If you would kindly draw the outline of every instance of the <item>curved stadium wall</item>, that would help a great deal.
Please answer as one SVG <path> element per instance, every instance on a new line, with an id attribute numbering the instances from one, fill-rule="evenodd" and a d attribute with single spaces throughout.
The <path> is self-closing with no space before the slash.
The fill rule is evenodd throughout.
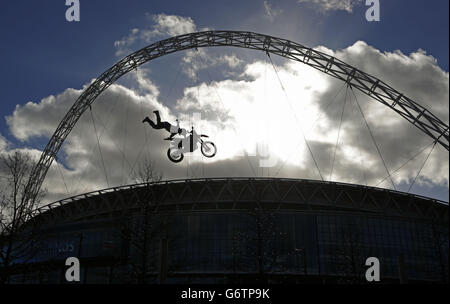
<path id="1" fill-rule="evenodd" d="M 81 263 L 81 283 L 239 283 L 252 282 L 293 283 L 308 282 L 333 283 L 364 282 L 367 257 L 378 257 L 381 268 L 381 282 L 399 282 L 399 278 L 414 282 L 446 282 L 448 277 L 448 203 L 423 197 L 388 190 L 357 185 L 307 180 L 265 178 L 212 178 L 168 181 L 119 187 L 88 193 L 53 203 L 36 210 L 30 224 L 39 231 L 33 255 L 27 261 L 18 259 L 8 271 L 10 283 L 64 283 L 65 259 L 71 256 L 78 257 Z"/>

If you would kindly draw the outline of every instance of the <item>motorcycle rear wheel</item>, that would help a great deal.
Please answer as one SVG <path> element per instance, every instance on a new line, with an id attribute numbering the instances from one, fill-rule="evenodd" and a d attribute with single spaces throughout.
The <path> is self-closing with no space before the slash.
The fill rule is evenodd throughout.
<path id="1" fill-rule="evenodd" d="M 176 153 L 176 150 L 178 149 L 170 148 L 169 148 L 167 152 L 167 155 L 170 160 L 175 163 L 177 163 L 181 162 L 184 158 L 184 154 L 180 152 Z"/>

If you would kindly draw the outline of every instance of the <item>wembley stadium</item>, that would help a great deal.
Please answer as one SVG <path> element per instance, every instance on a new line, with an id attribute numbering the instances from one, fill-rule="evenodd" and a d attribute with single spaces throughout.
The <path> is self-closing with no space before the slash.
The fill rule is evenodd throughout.
<path id="1" fill-rule="evenodd" d="M 1 260 L 0 281 L 10 283 L 67 283 L 67 258 L 72 257 L 79 259 L 80 283 L 156 283 L 179 284 L 216 283 L 220 284 L 327 283 L 367 283 L 368 258 L 379 261 L 380 283 L 448 283 L 449 218 L 447 202 L 410 193 L 435 148 L 441 149 L 438 166 L 445 169 L 440 160 L 448 160 L 449 142 L 449 124 L 382 80 L 325 52 L 282 38 L 246 31 L 209 30 L 179 35 L 155 42 L 123 58 L 86 86 L 62 119 L 26 179 L 20 199 L 22 203 L 21 216 L 17 217 L 13 200 L 11 221 L 4 225 L 0 237 L 0 255 L 6 257 Z M 307 171 L 316 171 L 322 180 L 258 177 L 244 147 L 243 151 L 254 177 L 189 178 L 189 160 L 185 167 L 177 166 L 187 175 L 164 172 L 165 176 L 188 176 L 186 179 L 158 181 L 122 186 L 131 180 L 123 177 L 126 162 L 130 168 L 130 179 L 144 149 L 148 146 L 161 148 L 148 139 L 145 121 L 155 130 L 165 129 L 171 136 L 188 134 L 180 128 L 160 119 L 158 107 L 141 104 L 133 133 L 143 127 L 137 146 L 123 141 L 121 150 L 113 140 L 107 146 L 112 157 L 123 156 L 120 182 L 109 183 L 108 172 L 114 171 L 112 158 L 104 158 L 99 139 L 109 124 L 95 118 L 92 108 L 94 101 L 121 77 L 158 58 L 177 52 L 225 46 L 262 52 L 266 66 L 272 66 L 274 74 L 297 125 L 289 129 L 280 115 L 277 124 L 297 136 L 312 160 L 306 167 Z M 340 90 L 325 105 L 324 110 L 342 93 L 345 97 L 337 117 L 338 127 L 336 140 L 315 143 L 331 160 L 329 182 L 325 180 L 309 142 L 297 117 L 271 55 L 303 64 L 340 82 Z M 374 187 L 331 182 L 348 98 L 362 126 L 380 164 L 350 162 L 350 171 L 384 169 L 388 175 Z M 430 142 L 415 153 L 409 153 L 405 162 L 397 160 L 395 169 L 388 166 L 357 97 L 355 91 L 396 114 Z M 87 193 L 82 188 L 69 193 L 63 172 L 73 164 L 66 158 L 67 146 L 62 145 L 83 115 L 92 122 L 92 132 L 83 132 L 82 136 L 90 137 L 93 148 L 97 147 L 100 166 L 92 168 L 86 160 L 79 163 L 95 172 L 98 180 L 104 173 L 107 189 Z M 155 156 L 164 150 L 172 163 L 181 163 L 184 153 L 193 153 L 195 143 L 201 145 L 201 153 L 208 158 L 214 157 L 217 151 L 213 142 L 203 141 L 191 122 L 190 144 L 174 145 L 182 152 L 173 154 L 171 149 L 148 151 L 148 155 Z M 35 209 L 43 192 L 41 188 L 48 172 L 52 171 L 52 182 L 61 181 L 69 197 Z M 419 165 L 418 171 L 412 170 L 404 179 L 409 185 L 408 193 L 398 192 L 393 175 L 412 161 Z M 397 150 L 404 141 L 414 139 L 390 126 L 387 132 L 396 134 L 396 141 L 389 141 L 392 154 L 406 152 Z M 208 176 L 247 176 L 249 172 L 223 171 L 227 164 Z M 394 190 L 376 188 L 388 178 Z M 118 131 L 129 124 L 127 107 L 125 122 L 116 123 Z M 95 189 L 99 188 L 81 171 L 80 176 Z M 264 156 L 260 155 L 260 168 L 270 168 Z M 123 151 L 128 144 L 127 150 L 136 161 L 131 164 Z M 152 112 L 156 115 L 156 124 L 147 117 L 139 117 Z M 428 150 L 422 164 L 416 158 Z M 298 171 L 293 177 L 309 177 Z M 54 190 L 57 185 L 49 183 L 49 189 Z M 287 156 L 275 177 L 287 162 Z M 54 178 L 57 169 L 62 177 Z M 96 125 L 104 127 L 99 134 Z M 72 198 L 70 193 L 83 193 Z M 111 127 L 111 134 L 120 135 Z M 430 169 L 428 175 L 437 173 Z"/>
<path id="2" fill-rule="evenodd" d="M 296 179 L 264 178 L 211 178 L 164 181 L 147 184 L 138 184 L 107 189 L 77 196 L 52 203 L 36 210 L 29 226 L 40 233 L 34 243 L 35 253 L 31 259 L 15 261 L 8 271 L 10 283 L 64 283 L 65 263 L 67 257 L 78 256 L 81 266 L 81 283 L 246 283 L 255 282 L 278 283 L 335 283 L 364 282 L 365 262 L 368 257 L 376 257 L 380 260 L 381 283 L 410 282 L 446 282 L 448 275 L 448 204 L 434 199 L 383 189 L 350 184 Z"/>

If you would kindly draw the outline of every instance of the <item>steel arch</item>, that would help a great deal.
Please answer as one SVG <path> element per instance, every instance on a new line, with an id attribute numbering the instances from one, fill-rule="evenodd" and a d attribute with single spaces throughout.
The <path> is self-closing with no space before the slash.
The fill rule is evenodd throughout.
<path id="1" fill-rule="evenodd" d="M 102 92 L 123 75 L 149 61 L 168 54 L 183 50 L 202 47 L 229 46 L 259 50 L 303 63 L 343 81 L 367 95 L 390 108 L 441 145 L 449 151 L 449 127 L 427 109 L 402 94 L 381 80 L 345 63 L 334 57 L 294 42 L 284 39 L 252 32 L 236 31 L 205 31 L 176 36 L 156 42 L 123 58 L 99 77 L 81 94 L 61 121 L 42 154 L 40 159 L 32 171 L 30 180 L 25 191 L 27 198 L 33 199 L 39 191 L 49 167 L 56 156 L 64 141 L 80 117 Z"/>

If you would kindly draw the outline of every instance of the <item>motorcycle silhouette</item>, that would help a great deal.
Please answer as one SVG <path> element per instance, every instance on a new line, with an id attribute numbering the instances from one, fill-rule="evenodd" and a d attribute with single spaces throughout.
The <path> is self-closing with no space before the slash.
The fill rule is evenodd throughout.
<path id="1" fill-rule="evenodd" d="M 189 131 L 189 136 L 186 136 L 186 131 L 184 131 L 183 137 L 174 137 L 173 139 L 167 138 L 164 140 L 171 140 L 171 144 L 167 152 L 167 156 L 172 162 L 177 163 L 181 162 L 184 158 L 184 153 L 189 153 L 194 151 L 198 149 L 198 143 L 201 147 L 201 152 L 205 157 L 210 158 L 214 157 L 216 155 L 217 149 L 214 143 L 210 141 L 205 141 L 201 138 L 209 138 L 209 136 L 202 134 L 198 135 L 195 131 L 193 126 L 190 132 Z"/>

